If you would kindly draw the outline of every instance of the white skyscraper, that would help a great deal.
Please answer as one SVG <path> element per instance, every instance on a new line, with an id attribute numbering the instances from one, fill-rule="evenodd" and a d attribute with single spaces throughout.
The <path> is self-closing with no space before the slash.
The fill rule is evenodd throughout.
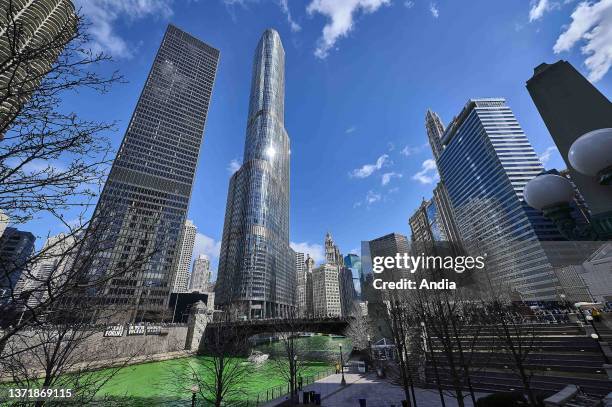
<path id="1" fill-rule="evenodd" d="M 305 316 L 307 312 L 307 299 L 306 294 L 307 276 L 305 258 L 304 253 L 295 252 L 297 280 L 296 291 L 296 305 L 300 316 Z"/>
<path id="2" fill-rule="evenodd" d="M 342 315 L 339 270 L 338 266 L 330 264 L 325 264 L 314 269 L 312 273 L 313 289 L 313 305 L 315 317 L 338 317 Z"/>
<path id="3" fill-rule="evenodd" d="M 181 241 L 179 257 L 177 264 L 173 289 L 172 291 L 178 293 L 183 292 L 187 292 L 187 288 L 189 276 L 189 268 L 191 264 L 192 255 L 195 242 L 195 237 L 197 229 L 191 220 L 187 220 L 184 225 L 181 237 Z"/>
<path id="4" fill-rule="evenodd" d="M 204 254 L 200 254 L 197 259 L 195 259 L 193 263 L 193 267 L 189 283 L 189 291 L 197 291 L 201 293 L 205 292 L 209 292 L 210 288 L 210 277 L 211 279 L 210 261 L 208 256 Z"/>

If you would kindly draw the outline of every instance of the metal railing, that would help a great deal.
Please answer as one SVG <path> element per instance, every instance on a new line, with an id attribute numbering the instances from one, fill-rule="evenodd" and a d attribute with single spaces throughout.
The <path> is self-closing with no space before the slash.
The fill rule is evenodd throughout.
<path id="1" fill-rule="evenodd" d="M 289 383 L 286 384 L 275 386 L 255 394 L 249 395 L 248 399 L 230 403 L 228 403 L 228 406 L 237 407 L 255 407 L 290 394 L 290 386 Z M 313 375 L 302 377 L 302 389 L 321 379 L 329 376 L 335 373 L 334 368 L 319 372 L 315 375 Z"/>

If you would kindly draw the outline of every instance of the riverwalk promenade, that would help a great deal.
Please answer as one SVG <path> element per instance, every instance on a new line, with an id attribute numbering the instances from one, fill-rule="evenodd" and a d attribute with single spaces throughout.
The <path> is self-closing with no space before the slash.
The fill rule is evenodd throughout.
<path id="1" fill-rule="evenodd" d="M 376 377 L 374 374 L 345 373 L 346 386 L 341 385 L 341 374 L 333 374 L 305 387 L 303 391 L 314 391 L 321 394 L 321 405 L 331 407 L 352 407 L 359 406 L 359 399 L 366 399 L 367 407 L 401 407 L 401 400 L 405 399 L 403 388 Z M 437 407 L 442 405 L 438 391 L 431 389 L 414 388 L 418 407 Z M 285 396 L 266 403 L 263 407 L 273 407 L 281 404 L 289 398 Z M 453 398 L 446 395 L 444 404 L 448 407 L 456 407 L 459 403 Z M 465 398 L 465 407 L 473 407 L 470 399 Z M 300 402 L 302 393 L 300 392 Z M 481 394 L 477 397 L 485 396 Z"/>

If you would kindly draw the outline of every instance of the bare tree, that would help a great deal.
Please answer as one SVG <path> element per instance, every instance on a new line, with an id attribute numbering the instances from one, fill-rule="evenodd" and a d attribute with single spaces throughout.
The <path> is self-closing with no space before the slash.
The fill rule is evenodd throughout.
<path id="1" fill-rule="evenodd" d="M 199 352 L 203 357 L 195 359 L 183 359 L 169 374 L 168 379 L 178 392 L 190 391 L 184 388 L 185 384 L 189 382 L 195 391 L 196 397 L 211 405 L 217 407 L 235 402 L 243 398 L 246 393 L 247 387 L 246 383 L 253 370 L 252 364 L 239 357 L 247 353 L 250 346 L 247 332 L 234 316 L 239 314 L 230 308 L 218 313 L 215 321 L 215 325 L 207 328 L 206 334 L 200 345 Z"/>
<path id="2" fill-rule="evenodd" d="M 499 298 L 495 298 L 485 303 L 491 328 L 493 328 L 496 341 L 496 350 L 502 353 L 504 359 L 508 361 L 512 369 L 519 378 L 531 406 L 538 406 L 538 401 L 536 395 L 531 385 L 531 380 L 533 375 L 532 371 L 528 369 L 528 361 L 535 349 L 536 335 L 535 325 L 531 324 L 527 319 L 514 309 L 511 303 L 506 302 Z"/>
<path id="3" fill-rule="evenodd" d="M 298 402 L 299 381 L 306 365 L 306 351 L 303 343 L 300 339 L 300 334 L 306 330 L 301 319 L 298 315 L 298 311 L 290 311 L 288 315 L 282 321 L 282 329 L 277 330 L 276 333 L 279 339 L 281 350 L 279 355 L 272 355 L 271 362 L 276 372 L 288 385 L 291 400 L 294 404 Z"/>
<path id="4" fill-rule="evenodd" d="M 30 27 L 17 17 L 24 5 L 13 0 L 2 0 L 3 7 L 0 16 L 0 45 L 3 51 L 0 56 L 0 132 L 2 136 L 0 144 L 0 210 L 17 223 L 27 221 L 43 210 L 61 218 L 61 209 L 90 206 L 107 171 L 111 151 L 109 141 L 105 134 L 113 128 L 113 123 L 80 119 L 76 113 L 62 110 L 62 99 L 68 94 L 89 90 L 103 94 L 114 83 L 122 80 L 116 71 L 106 76 L 99 73 L 99 65 L 110 60 L 109 56 L 91 51 L 88 47 L 90 41 L 85 20 L 69 6 L 69 1 L 57 8 L 54 18 L 63 24 L 56 33 L 47 32 L 43 35 L 32 34 Z"/>
<path id="5" fill-rule="evenodd" d="M 44 389 L 69 389 L 70 394 L 63 397 L 40 398 L 34 401 L 34 405 L 41 406 L 60 401 L 65 404 L 79 406 L 94 402 L 103 404 L 109 401 L 109 397 L 99 394 L 101 388 L 135 357 L 140 353 L 142 349 L 136 349 L 130 354 L 118 359 L 114 355 L 111 349 L 100 349 L 99 342 L 106 328 L 110 315 L 98 316 L 97 325 L 90 322 L 90 313 L 85 309 L 91 304 L 81 304 L 80 309 L 60 307 L 42 323 L 34 329 L 22 331 L 12 337 L 4 351 L 12 357 L 4 359 L 0 372 L 2 379 L 11 381 L 8 385 L 13 388 Z"/>

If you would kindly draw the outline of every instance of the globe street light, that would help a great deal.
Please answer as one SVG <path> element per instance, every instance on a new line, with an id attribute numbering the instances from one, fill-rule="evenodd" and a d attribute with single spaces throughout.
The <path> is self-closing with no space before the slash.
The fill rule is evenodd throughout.
<path id="1" fill-rule="evenodd" d="M 596 177 L 598 182 L 602 185 L 611 185 L 612 181 L 612 128 L 604 128 L 589 132 L 578 138 L 571 146 L 568 153 L 568 159 L 573 168 L 579 172 L 587 176 Z"/>
<path id="2" fill-rule="evenodd" d="M 553 221 L 563 236 L 570 240 L 607 240 L 612 238 L 612 214 L 606 213 L 601 216 L 593 216 L 589 225 L 577 225 L 571 214 L 570 204 L 574 197 L 574 187 L 568 179 L 555 174 L 542 174 L 532 179 L 525 185 L 524 194 L 525 201 L 533 208 L 541 210 L 545 216 Z M 601 186 L 612 186 L 612 128 L 603 128 L 586 133 L 574 141 L 568 152 L 568 159 L 572 167 L 581 174 L 595 178 Z"/>
<path id="3" fill-rule="evenodd" d="M 572 215 L 572 208 L 570 205 L 574 198 L 574 188 L 569 180 L 559 175 L 551 174 L 542 174 L 530 180 L 525 186 L 524 191 L 524 198 L 528 205 L 543 212 L 543 215 L 553 221 L 559 230 L 561 234 L 569 240 L 598 240 L 599 235 L 588 225 L 578 225 Z"/>

